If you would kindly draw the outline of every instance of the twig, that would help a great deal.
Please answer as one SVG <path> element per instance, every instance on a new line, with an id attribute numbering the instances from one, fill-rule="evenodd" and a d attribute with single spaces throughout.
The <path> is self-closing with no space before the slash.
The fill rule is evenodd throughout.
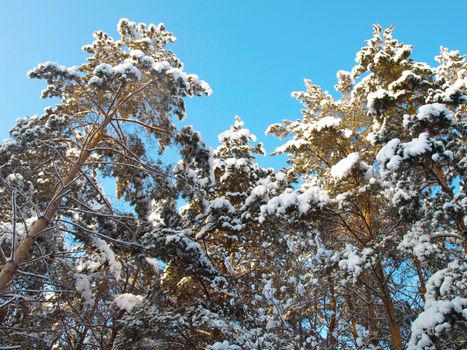
<path id="1" fill-rule="evenodd" d="M 12 220 L 12 244 L 10 260 L 12 261 L 14 260 L 14 256 L 16 239 L 16 189 L 13 189 L 12 196 L 12 211 L 13 215 Z"/>

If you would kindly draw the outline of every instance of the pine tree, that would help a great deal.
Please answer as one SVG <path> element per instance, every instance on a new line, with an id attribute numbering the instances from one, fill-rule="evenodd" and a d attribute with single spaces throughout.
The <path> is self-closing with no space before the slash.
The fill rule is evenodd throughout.
<path id="1" fill-rule="evenodd" d="M 40 64 L 28 73 L 29 77 L 46 80 L 48 86 L 42 93 L 42 98 L 53 97 L 58 99 L 56 106 L 46 109 L 43 115 L 19 119 L 10 133 L 11 139 L 2 143 L 0 150 L 1 166 L 0 170 L 3 217 L 0 232 L 2 266 L 0 277 L 2 334 L 0 344 L 6 346 L 75 349 L 94 347 L 110 349 L 118 331 L 117 321 L 137 304 L 149 287 L 146 282 L 154 273 L 154 267 L 144 258 L 148 255 L 141 239 L 150 227 L 151 201 L 174 198 L 174 187 L 169 175 L 170 170 L 160 162 L 150 145 L 155 145 L 159 154 L 175 142 L 176 129 L 171 117 L 182 119 L 185 113 L 183 97 L 210 94 L 209 86 L 195 75 L 185 73 L 181 62 L 166 47 L 175 37 L 162 26 L 139 24 L 123 19 L 118 24 L 119 39 L 115 40 L 102 31 L 94 33 L 94 42 L 82 48 L 90 57 L 80 66 L 66 67 L 50 62 Z M 102 178 L 115 178 L 117 199 L 122 199 L 123 209 L 116 208 L 117 201 L 109 200 L 102 187 Z"/>
<path id="2" fill-rule="evenodd" d="M 320 233 L 327 253 L 323 276 L 329 285 L 329 299 L 324 295 L 324 303 L 329 303 L 331 322 L 327 328 L 328 346 L 334 348 L 339 343 L 346 347 L 379 346 L 402 349 L 410 334 L 409 326 L 419 312 L 424 297 L 429 311 L 434 294 L 433 287 L 427 288 L 427 278 L 455 257 L 463 256 L 462 247 L 465 243 L 463 218 L 465 214 L 463 187 L 455 194 L 456 182 L 464 173 L 465 137 L 465 63 L 462 56 L 442 50 L 439 68 L 410 60 L 411 46 L 402 44 L 392 38 L 392 28 L 384 30 L 375 25 L 374 37 L 357 54 L 357 64 L 351 72 L 338 71 L 336 90 L 341 93 L 341 99 L 336 99 L 316 85 L 306 80 L 307 91 L 293 94 L 305 105 L 302 120 L 272 125 L 268 131 L 282 137 L 291 134 L 293 138 L 277 151 L 288 153 L 290 165 L 289 176 L 302 179 L 302 193 L 315 186 L 329 193 L 329 200 L 324 202 L 313 196 L 314 207 L 321 208 Z M 424 323 L 417 320 L 412 328 L 411 345 L 419 338 L 427 349 L 427 337 L 433 336 L 441 342 L 439 331 L 418 329 L 415 325 Z M 458 331 L 464 321 L 454 316 L 454 322 L 446 328 L 454 331 L 453 336 L 443 346 L 463 343 Z M 448 297 L 455 301 L 449 307 L 455 315 L 464 306 L 453 294 Z M 376 315 L 385 313 L 385 322 L 378 321 Z M 433 253 L 430 262 L 420 255 Z M 453 266 L 463 266 L 456 259 Z M 359 333 L 366 333 L 364 342 Z M 334 282 L 344 279 L 339 285 Z"/>
<path id="3" fill-rule="evenodd" d="M 261 144 L 250 144 L 256 139 L 243 125 L 242 121 L 237 117 L 231 129 L 219 135 L 220 146 L 214 150 L 207 149 L 198 133 L 188 127 L 183 129 L 178 137 L 185 139 L 182 159 L 175 169 L 180 190 L 186 203 L 179 211 L 177 219 L 159 221 L 154 231 L 147 235 L 148 242 L 173 240 L 175 235 L 184 239 L 192 249 L 196 249 L 200 253 L 190 259 L 182 259 L 180 250 L 175 254 L 158 255 L 167 263 L 163 275 L 144 306 L 123 320 L 124 324 L 118 348 L 170 347 L 175 348 L 225 348 L 232 349 L 265 347 L 270 348 L 290 348 L 282 335 L 272 331 L 272 324 L 280 318 L 271 302 L 272 295 L 268 294 L 273 288 L 267 274 L 271 276 L 272 263 L 278 255 L 277 249 L 271 249 L 277 242 L 277 236 L 273 237 L 273 232 L 263 229 L 257 219 L 260 205 L 287 185 L 284 175 L 277 174 L 271 169 L 262 169 L 255 161 L 255 154 L 264 154 Z M 207 275 L 199 266 L 209 266 Z M 134 326 L 151 323 L 151 327 Z M 171 302 L 162 296 L 171 296 Z M 173 212 L 172 218 L 178 214 Z"/>

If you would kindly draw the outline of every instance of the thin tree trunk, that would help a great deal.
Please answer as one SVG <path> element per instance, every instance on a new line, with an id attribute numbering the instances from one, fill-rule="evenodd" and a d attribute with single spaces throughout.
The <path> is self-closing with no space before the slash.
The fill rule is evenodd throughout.
<path id="1" fill-rule="evenodd" d="M 387 320 L 390 329 L 392 349 L 395 350 L 402 350 L 403 348 L 399 325 L 397 323 L 396 316 L 394 311 L 394 307 L 390 293 L 387 285 L 386 284 L 385 276 L 380 261 L 374 267 L 375 274 L 380 288 Z M 370 202 L 368 199 L 367 206 L 367 210 L 364 211 L 364 221 L 368 231 L 370 239 L 374 237 L 373 233 L 371 229 L 371 213 Z"/>
<path id="2" fill-rule="evenodd" d="M 372 292 L 370 286 L 370 280 L 368 271 L 365 271 L 364 275 L 365 285 L 365 290 L 366 298 L 368 301 L 368 326 L 370 334 L 370 338 L 372 342 L 372 344 L 376 346 L 377 344 L 377 327 L 375 307 L 374 308 L 373 297 Z"/>
<path id="3" fill-rule="evenodd" d="M 385 277 L 380 261 L 374 267 L 375 274 L 381 291 L 381 296 L 383 300 L 384 307 L 390 331 L 391 337 L 391 344 L 393 350 L 403 350 L 402 340 L 400 332 L 399 326 L 396 319 L 393 302 L 388 288 L 386 284 Z"/>
<path id="4" fill-rule="evenodd" d="M 354 305 L 353 305 L 351 297 L 348 295 L 346 295 L 346 300 L 348 307 L 349 320 L 350 328 L 355 344 L 358 337 L 356 326 L 357 323 L 354 316 Z M 358 350 L 359 348 L 357 345 L 356 349 Z"/>
<path id="5" fill-rule="evenodd" d="M 423 275 L 421 267 L 420 262 L 417 257 L 414 256 L 413 259 L 415 268 L 416 268 L 417 273 L 420 284 L 419 291 L 419 293 L 424 302 L 425 300 L 426 287 L 425 283 L 426 283 Z"/>
<path id="6" fill-rule="evenodd" d="M 328 335 L 329 333 L 328 342 L 328 348 L 333 349 L 336 343 L 336 339 L 334 334 L 336 325 L 337 325 L 336 314 L 336 302 L 335 295 L 334 282 L 332 278 L 329 278 L 330 301 L 331 319 L 330 318 L 329 330 Z"/>

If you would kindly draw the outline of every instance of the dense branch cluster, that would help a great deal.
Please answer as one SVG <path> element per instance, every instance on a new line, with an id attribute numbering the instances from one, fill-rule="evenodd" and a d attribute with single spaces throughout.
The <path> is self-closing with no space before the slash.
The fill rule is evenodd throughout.
<path id="1" fill-rule="evenodd" d="M 47 85 L 41 96 L 57 98 L 59 102 L 39 116 L 18 119 L 0 150 L 0 349 L 199 349 L 222 350 L 257 349 L 461 349 L 467 346 L 467 251 L 465 175 L 467 167 L 467 64 L 462 54 L 442 48 L 435 67 L 411 59 L 412 47 L 392 38 L 392 28 L 374 27 L 373 36 L 357 54 L 352 72 L 338 71 L 335 96 L 306 79 L 304 91 L 291 94 L 303 104 L 302 118 L 271 125 L 266 132 L 286 140 L 273 154 L 287 154 L 288 166 L 281 170 L 261 167 L 256 158 L 267 153 L 238 116 L 229 130 L 219 134 L 219 146 L 211 150 L 192 126 L 177 128 L 174 118 L 182 120 L 185 114 L 184 97 L 210 95 L 209 84 L 184 71 L 182 62 L 165 46 L 176 38 L 161 25 L 144 25 L 124 19 L 118 23 L 118 41 L 101 31 L 94 33 L 94 42 L 82 48 L 90 57 L 81 66 L 67 67 L 48 61 L 29 71 L 29 77 L 46 80 Z M 178 150 L 178 164 L 163 162 L 160 156 L 167 148 Z"/>

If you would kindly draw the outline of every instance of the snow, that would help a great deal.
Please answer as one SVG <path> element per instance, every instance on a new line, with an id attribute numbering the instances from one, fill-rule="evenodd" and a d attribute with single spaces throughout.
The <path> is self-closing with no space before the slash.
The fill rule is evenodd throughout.
<path id="1" fill-rule="evenodd" d="M 231 175 L 236 174 L 239 170 L 247 174 L 250 173 L 250 169 L 248 160 L 244 158 L 235 158 L 231 158 L 221 159 L 217 159 L 212 162 L 214 172 L 217 168 L 223 170 L 223 174 L 220 178 L 219 181 L 222 183 L 228 179 Z"/>
<path id="2" fill-rule="evenodd" d="M 337 80 L 338 78 L 338 82 L 335 86 L 336 91 L 343 92 L 349 91 L 352 87 L 354 85 L 354 81 L 350 72 L 342 70 L 339 70 L 336 74 Z"/>
<path id="3" fill-rule="evenodd" d="M 345 129 L 341 131 L 342 136 L 345 138 L 350 138 L 353 134 L 353 130 L 347 129 Z"/>
<path id="4" fill-rule="evenodd" d="M 207 82 L 199 80 L 198 76 L 194 74 L 188 74 L 180 68 L 173 67 L 169 67 L 163 62 L 161 66 L 157 63 L 153 64 L 152 68 L 158 72 L 163 72 L 165 69 L 165 74 L 173 79 L 173 81 L 181 85 L 185 89 L 191 91 L 190 94 L 192 93 L 191 89 L 197 85 L 206 95 L 212 95 L 212 90 Z"/>
<path id="5" fill-rule="evenodd" d="M 90 286 L 90 281 L 88 276 L 83 274 L 75 274 L 75 287 L 76 289 L 80 294 L 83 300 L 84 300 L 83 305 L 86 308 L 93 307 L 94 303 L 92 292 Z"/>
<path id="6" fill-rule="evenodd" d="M 88 85 L 93 86 L 101 86 L 108 82 L 114 77 L 122 77 L 126 79 L 130 79 L 141 80 L 142 76 L 141 71 L 132 64 L 128 62 L 124 62 L 113 67 L 106 63 L 102 63 L 96 66 L 93 72 L 94 76 L 89 80 Z"/>
<path id="7" fill-rule="evenodd" d="M 144 57 L 145 56 L 144 52 L 140 50 L 136 50 L 132 49 L 131 51 L 130 49 L 130 56 L 134 57 L 132 58 L 140 59 Z"/>
<path id="8" fill-rule="evenodd" d="M 355 165 L 359 163 L 360 157 L 359 153 L 357 152 L 353 152 L 333 166 L 331 168 L 331 174 L 334 178 L 341 179 L 348 176 L 351 171 L 355 166 Z"/>
<path id="9" fill-rule="evenodd" d="M 451 122 L 453 119 L 454 114 L 447 108 L 445 104 L 437 103 L 427 104 L 420 107 L 416 115 L 404 115 L 403 120 L 403 127 L 407 128 L 416 121 L 431 121 L 437 118 L 444 118 Z"/>
<path id="10" fill-rule="evenodd" d="M 116 280 L 119 280 L 121 276 L 122 267 L 121 263 L 117 261 L 114 253 L 109 246 L 105 241 L 97 237 L 93 237 L 94 244 L 101 254 L 100 257 L 100 262 L 102 263 L 107 262 L 110 270 L 113 274 Z"/>
<path id="11" fill-rule="evenodd" d="M 368 258 L 373 252 L 371 249 L 367 248 L 360 253 L 357 248 L 350 244 L 347 244 L 341 258 L 336 255 L 335 259 L 340 259 L 338 264 L 341 269 L 349 273 L 353 276 L 353 282 L 355 283 L 359 275 L 360 275 L 367 263 Z"/>
<path id="12" fill-rule="evenodd" d="M 415 226 L 406 234 L 405 234 L 402 241 L 399 245 L 399 249 L 404 251 L 408 251 L 416 256 L 420 261 L 424 261 L 428 259 L 432 255 L 435 250 L 435 248 L 432 242 L 428 233 L 427 233 L 421 228 Z"/>
<path id="13" fill-rule="evenodd" d="M 218 136 L 218 140 L 222 143 L 239 141 L 241 142 L 245 140 L 256 142 L 256 136 L 251 133 L 249 129 L 244 128 L 244 123 L 239 116 L 235 116 L 235 120 L 234 125 L 230 129 L 223 132 Z"/>
<path id="14" fill-rule="evenodd" d="M 407 45 L 403 45 L 402 47 L 397 48 L 394 56 L 394 60 L 398 63 L 400 63 L 405 57 L 409 57 L 412 52 L 412 50 L 411 46 Z"/>
<path id="15" fill-rule="evenodd" d="M 440 270 L 434 273 L 427 282 L 426 307 L 430 307 L 431 303 L 437 300 L 437 298 L 448 298 L 452 291 L 458 288 L 463 290 L 467 284 L 467 264 L 464 260 L 456 259 L 448 264 L 446 268 Z M 455 279 L 456 283 L 452 283 Z"/>
<path id="16" fill-rule="evenodd" d="M 142 65 L 146 68 L 152 68 L 154 63 L 155 63 L 155 59 L 153 57 L 149 56 L 144 56 L 139 59 Z"/>
<path id="17" fill-rule="evenodd" d="M 38 65 L 33 69 L 28 72 L 27 75 L 30 78 L 41 78 L 50 81 L 56 80 L 79 79 L 80 75 L 77 66 L 67 67 L 59 64 L 55 62 L 48 61 Z"/>
<path id="18" fill-rule="evenodd" d="M 428 132 L 423 132 L 418 137 L 407 143 L 402 144 L 404 158 L 414 157 L 420 155 L 429 151 L 432 149 L 430 144 Z"/>
<path id="19" fill-rule="evenodd" d="M 450 259 L 463 254 L 459 233 L 452 233 L 464 213 L 458 200 L 442 192 L 430 193 L 433 178 L 423 173 L 426 168 L 441 160 L 449 184 L 459 192 L 459 175 L 467 161 L 457 162 L 464 152 L 459 136 L 462 130 L 430 128 L 430 123 L 461 122 L 463 109 L 459 102 L 460 88 L 449 86 L 448 80 L 433 80 L 434 70 L 413 69 L 427 80 L 409 92 L 420 76 L 407 70 L 389 87 L 384 70 L 396 60 L 404 59 L 409 50 L 382 40 L 363 59 L 364 68 L 373 72 L 360 72 L 359 87 L 351 91 L 353 75 L 338 71 L 339 84 L 344 96 L 336 100 L 310 82 L 301 98 L 305 105 L 302 121 L 284 121 L 284 128 L 273 127 L 278 134 L 296 136 L 278 150 L 291 152 L 286 174 L 258 167 L 248 141 L 257 140 L 237 116 L 234 127 L 219 135 L 222 146 L 215 151 L 198 150 L 202 142 L 187 145 L 177 178 L 161 183 L 163 193 L 157 193 L 159 181 L 142 176 L 142 187 L 135 195 L 139 201 L 147 191 L 168 212 L 151 209 L 148 216 L 155 228 L 144 222 L 137 227 L 136 236 L 128 233 L 126 243 L 136 241 L 144 250 L 117 251 L 111 240 L 88 237 L 72 250 L 61 251 L 62 234 L 51 226 L 50 240 L 38 241 L 38 248 L 45 247 L 44 254 L 60 252 L 50 263 L 90 262 L 73 277 L 77 301 L 86 307 L 93 305 L 102 279 L 112 274 L 119 280 L 124 262 L 131 272 L 139 263 L 155 280 L 141 285 L 140 291 L 125 288 L 125 281 L 110 280 L 112 293 L 102 296 L 116 308 L 138 314 L 124 319 L 122 326 L 136 327 L 136 333 L 149 334 L 145 320 L 169 335 L 177 324 L 195 338 L 195 346 L 219 350 L 249 348 L 275 349 L 309 347 L 302 342 L 318 340 L 316 348 L 327 344 L 329 292 L 327 281 L 333 279 L 341 296 L 340 281 L 357 281 L 365 271 L 374 282 L 371 264 L 380 260 L 388 290 L 398 312 L 405 308 L 413 311 L 409 321 L 415 319 L 423 301 L 419 294 L 419 284 L 411 258 L 419 257 L 424 278 L 428 278 L 425 308 L 413 325 L 411 344 L 415 347 L 441 347 L 431 338 L 453 332 L 466 317 L 465 280 L 447 269 L 434 272 Z M 107 63 L 98 64 L 89 78 L 89 85 L 99 85 L 120 77 L 156 79 L 157 87 L 170 92 L 169 104 L 177 105 L 188 93 L 190 86 L 210 91 L 210 87 L 195 75 L 186 74 L 181 63 L 170 53 L 146 45 L 150 34 L 134 22 L 122 21 L 123 39 L 109 45 L 122 48 L 125 61 L 114 67 L 116 55 L 112 55 Z M 354 323 L 355 334 L 348 333 L 349 310 L 340 308 L 336 328 L 336 347 L 371 347 L 374 340 L 389 339 L 387 327 L 379 328 L 372 338 L 364 327 Z M 364 230 L 359 223 L 361 204 L 371 211 L 376 236 L 361 244 L 349 232 Z M 311 139 L 331 165 L 323 171 L 310 172 Z M 75 71 L 50 63 L 38 75 L 52 79 L 61 74 L 57 89 L 61 89 L 63 80 Z M 27 192 L 20 204 L 25 217 L 45 208 L 41 194 L 34 192 L 30 206 Z M 17 157 L 2 168 L 5 183 L 12 186 L 26 181 L 16 171 Z M 407 92 L 397 105 L 397 111 L 380 118 L 366 115 L 365 102 L 370 113 L 380 113 L 405 87 Z M 307 298 L 321 306 L 311 321 L 300 322 L 300 309 L 309 304 Z M 50 132 L 67 132 L 73 115 L 50 125 Z M 33 137 L 41 134 L 43 120 L 23 123 Z M 154 298 L 147 304 L 142 295 L 150 295 L 160 281 L 163 305 Z M 93 232 L 102 220 L 84 220 L 78 212 L 73 217 Z M 357 171 L 364 183 L 343 185 L 332 179 L 349 179 Z M 180 191 L 189 209 L 177 216 L 175 205 Z M 405 346 L 411 330 L 406 319 L 398 319 Z M 111 88 L 100 93 L 89 91 L 108 107 Z M 11 225 L 0 224 L 0 243 L 11 236 Z M 36 169 L 34 182 L 53 173 L 53 168 Z M 379 177 L 378 170 L 404 171 L 384 181 Z M 78 149 L 59 144 L 59 152 L 72 158 Z M 269 346 L 267 337 L 283 337 L 285 346 Z M 83 196 L 85 205 L 96 211 L 100 206 L 91 197 Z M 214 306 L 219 315 L 193 311 L 199 305 L 208 308 Z M 328 147 L 320 138 L 340 139 L 344 144 Z M 373 173 L 364 162 L 377 151 Z M 248 333 L 242 329 L 245 320 L 251 330 L 251 346 L 245 346 Z M 89 74 L 88 66 L 105 55 L 99 55 L 84 64 L 82 74 Z M 166 279 L 159 279 L 159 269 L 163 262 L 167 262 Z M 382 307 L 377 291 L 371 291 L 367 297 Z M 433 103 L 414 109 L 426 98 L 428 102 L 449 100 L 449 104 Z M 394 73 L 413 66 L 411 60 L 395 68 Z M 43 263 L 35 259 L 22 265 L 25 269 Z M 303 337 L 293 332 L 293 325 L 303 325 Z M 212 290 L 210 282 L 226 281 L 218 290 Z M 362 140 L 369 131 L 374 148 Z M 96 311 L 109 312 L 101 300 Z M 270 219 L 270 215 L 284 215 L 261 225 L 257 223 Z M 318 229 L 322 231 L 326 246 L 319 240 Z M 378 315 L 378 324 L 385 324 L 384 315 Z M 77 134 L 73 140 L 80 143 L 84 135 Z M 7 185 L 1 192 L 8 201 Z M 20 276 L 18 286 L 29 281 Z M 402 110 L 411 111 L 402 120 Z M 245 300 L 254 301 L 253 306 L 244 304 Z M 18 222 L 18 238 L 23 234 Z M 205 235 L 197 235 L 209 225 Z M 135 47 L 152 53 L 153 58 Z M 350 90 L 356 100 L 349 101 Z M 29 166 L 26 158 L 20 166 Z M 6 254 L 11 251 L 6 241 Z M 388 245 L 379 244 L 387 238 Z M 224 278 L 216 268 L 226 273 Z M 14 132 L 22 131 L 21 124 Z"/>
<path id="20" fill-rule="evenodd" d="M 298 150 L 303 146 L 309 144 L 309 142 L 305 140 L 301 139 L 297 139 L 293 139 L 288 141 L 284 144 L 280 146 L 279 146 L 274 150 L 273 154 L 278 154 L 285 153 L 289 151 L 294 151 Z"/>
<path id="21" fill-rule="evenodd" d="M 228 256 L 227 255 L 224 259 L 224 265 L 231 274 L 234 274 L 235 273 L 235 269 L 233 267 L 230 262 L 230 257 Z"/>
<path id="22" fill-rule="evenodd" d="M 104 206 L 100 203 L 99 203 L 93 199 L 92 198 L 87 204 L 90 209 L 97 212 L 97 211 L 101 210 Z"/>
<path id="23" fill-rule="evenodd" d="M 152 69 L 156 71 L 157 73 L 161 73 L 170 69 L 171 67 L 170 63 L 166 61 L 161 61 L 163 62 L 156 62 L 152 65 Z"/>
<path id="24" fill-rule="evenodd" d="M 150 265 L 156 274 L 159 274 L 161 269 L 159 261 L 155 258 L 145 257 L 145 261 Z"/>
<path id="25" fill-rule="evenodd" d="M 238 350 L 242 349 L 241 347 L 230 343 L 229 341 L 225 340 L 221 342 L 217 342 L 212 345 L 208 346 L 208 349 L 211 350 Z"/>
<path id="26" fill-rule="evenodd" d="M 272 287 L 272 279 L 268 279 L 266 283 L 263 288 L 262 294 L 265 296 L 266 300 L 271 301 L 277 301 L 274 296 L 276 291 L 276 288 Z"/>
<path id="27" fill-rule="evenodd" d="M 113 306 L 119 309 L 120 310 L 125 310 L 126 312 L 130 312 L 136 307 L 141 305 L 142 303 L 143 297 L 138 295 L 136 295 L 129 293 L 125 293 L 123 294 L 117 295 L 113 300 L 111 304 Z"/>
<path id="28" fill-rule="evenodd" d="M 24 181 L 24 177 L 21 174 L 17 173 L 10 173 L 5 179 L 5 180 L 8 184 L 21 183 Z"/>
<path id="29" fill-rule="evenodd" d="M 142 38 L 143 34 L 138 28 L 138 26 L 135 21 L 130 21 L 130 20 L 126 18 L 121 18 L 117 25 L 117 28 L 119 32 L 122 36 L 123 37 L 129 40 L 137 40 Z"/>
<path id="30" fill-rule="evenodd" d="M 1 148 L 2 149 L 5 147 L 7 149 L 12 146 L 19 145 L 20 142 L 25 140 L 26 138 L 30 140 L 37 138 L 42 138 L 46 135 L 46 131 L 40 124 L 40 117 L 36 115 L 35 116 L 18 118 L 15 125 L 9 132 L 12 137 L 17 139 L 16 140 L 4 141 Z"/>
<path id="31" fill-rule="evenodd" d="M 390 99 L 394 97 L 391 93 L 384 89 L 378 89 L 377 91 L 369 93 L 367 99 L 367 107 L 370 114 L 377 114 L 380 110 L 380 105 L 382 100 Z"/>
<path id="32" fill-rule="evenodd" d="M 104 63 L 102 63 L 98 65 L 94 68 L 93 74 L 99 77 L 106 76 L 111 76 L 109 75 L 113 74 L 113 69 L 111 65 Z"/>
<path id="33" fill-rule="evenodd" d="M 450 103 L 454 102 L 456 96 L 462 95 L 462 93 L 458 88 L 454 86 L 449 86 L 443 93 L 441 99 L 443 102 Z M 461 96 L 460 100 L 465 102 L 467 98 L 467 96 L 463 95 L 464 96 Z"/>
<path id="34" fill-rule="evenodd" d="M 330 199 L 329 194 L 324 190 L 316 186 L 314 186 L 301 193 L 289 188 L 279 195 L 271 199 L 265 204 L 260 207 L 261 214 L 260 215 L 260 222 L 264 221 L 266 215 L 282 215 L 286 213 L 286 210 L 292 207 L 297 207 L 299 214 L 305 214 L 311 209 L 313 204 L 318 208 L 322 208 L 325 204 L 329 203 Z"/>
<path id="35" fill-rule="evenodd" d="M 23 223 L 23 221 L 17 221 L 15 226 L 16 232 L 16 245 L 26 234 L 26 227 L 28 228 L 36 222 L 38 218 L 34 216 L 30 218 L 26 218 Z M 5 243 L 11 244 L 12 239 L 13 235 L 13 226 L 11 222 L 0 222 L 0 244 Z M 14 175 L 19 175 L 18 173 Z"/>
<path id="36" fill-rule="evenodd" d="M 402 161 L 419 156 L 427 152 L 432 150 L 431 141 L 427 132 L 422 132 L 419 136 L 406 143 L 401 143 L 399 139 L 395 138 L 391 140 L 381 148 L 376 157 L 376 161 L 381 164 L 382 172 L 382 176 L 386 173 L 385 169 L 390 171 L 394 171 L 398 169 Z"/>
<path id="37" fill-rule="evenodd" d="M 405 70 L 397 80 L 390 84 L 389 85 L 388 87 L 390 91 L 395 91 L 399 89 L 404 89 L 407 85 L 415 82 L 419 82 L 422 78 L 418 75 L 409 70 Z"/>
<path id="38" fill-rule="evenodd" d="M 454 312 L 460 315 L 467 321 L 467 298 L 456 297 L 452 300 L 441 300 L 433 302 L 429 307 L 425 307 L 425 311 L 419 314 L 417 318 L 411 325 L 411 337 L 407 349 L 411 350 L 434 349 L 433 337 L 434 338 L 442 336 L 442 333 L 448 331 L 451 327 L 448 317 L 448 315 Z"/>
<path id="39" fill-rule="evenodd" d="M 234 213 L 236 212 L 229 200 L 228 200 L 223 196 L 216 198 L 209 202 L 209 205 L 207 209 L 208 211 L 211 209 L 225 209 L 230 213 Z"/>
<path id="40" fill-rule="evenodd" d="M 179 68 L 171 68 L 166 71 L 166 73 L 167 75 L 172 77 L 175 80 L 179 80 L 179 79 L 186 83 L 188 83 L 188 74 Z"/>
<path id="41" fill-rule="evenodd" d="M 337 128 L 341 122 L 341 119 L 330 116 L 326 116 L 328 117 L 324 117 L 313 123 L 308 127 L 309 130 L 314 131 L 320 132 L 322 130 L 326 128 Z"/>
<path id="42" fill-rule="evenodd" d="M 393 170 L 397 169 L 398 165 L 399 165 L 397 162 L 393 163 L 389 166 L 385 163 L 392 161 L 390 160 L 395 156 L 396 152 L 397 149 L 400 144 L 400 140 L 396 138 L 395 138 L 391 140 L 387 143 L 387 144 L 383 146 L 376 156 L 376 160 L 382 165 L 385 165 L 388 169 Z M 401 159 L 400 155 L 398 159 Z"/>
<path id="43" fill-rule="evenodd" d="M 157 227 L 164 224 L 164 219 L 162 214 L 163 210 L 163 204 L 153 199 L 151 202 L 150 209 L 148 217 L 148 221 L 151 222 L 153 227 Z"/>
<path id="44" fill-rule="evenodd" d="M 223 278 L 218 276 L 217 276 L 217 271 L 207 256 L 199 243 L 192 238 L 192 232 L 189 230 L 185 230 L 167 229 L 169 228 L 161 230 L 157 229 L 146 234 L 143 239 L 146 243 L 146 248 L 149 249 L 154 248 L 158 249 L 163 249 L 166 251 L 170 251 L 180 257 L 189 259 L 195 263 L 195 265 L 208 271 L 212 275 L 216 276 L 214 279 L 214 283 L 223 282 Z"/>
<path id="45" fill-rule="evenodd" d="M 445 104 L 437 103 L 433 103 L 435 104 L 430 104 L 424 105 L 420 107 L 417 116 L 420 119 L 426 119 L 432 117 L 439 117 L 443 115 L 448 119 L 452 120 L 453 114 L 448 108 L 447 108 Z"/>
<path id="46" fill-rule="evenodd" d="M 269 176 L 265 178 L 258 181 L 256 185 L 251 191 L 249 196 L 245 200 L 244 205 L 241 210 L 245 209 L 256 201 L 264 199 L 265 200 L 269 200 L 271 196 L 276 196 L 279 192 L 287 183 L 287 175 L 280 171 L 273 176 Z"/>
<path id="47" fill-rule="evenodd" d="M 122 63 L 113 67 L 113 70 L 114 74 L 119 75 L 127 79 L 132 79 L 141 80 L 142 75 L 141 74 L 140 70 L 130 63 Z"/>
<path id="48" fill-rule="evenodd" d="M 424 310 L 411 325 L 411 335 L 408 346 L 408 350 L 434 349 L 434 340 L 443 336 L 444 334 L 449 333 L 452 326 L 467 321 L 467 298 L 461 296 L 457 296 L 458 292 L 465 297 L 465 287 L 467 284 L 467 265 L 465 260 L 457 259 L 448 263 L 447 267 L 438 271 L 432 275 L 426 284 L 425 305 Z M 453 322 L 452 319 L 460 319 L 460 322 Z"/>
<path id="49" fill-rule="evenodd" d="M 365 344 L 370 333 L 365 327 L 361 325 L 357 325 L 357 327 L 356 328 L 358 337 L 356 339 L 356 343 L 358 347 L 363 348 L 363 347 Z"/>
<path id="50" fill-rule="evenodd" d="M 213 91 L 209 84 L 206 81 L 202 80 L 199 83 L 201 88 L 203 89 L 207 96 L 211 96 L 213 93 Z"/>

